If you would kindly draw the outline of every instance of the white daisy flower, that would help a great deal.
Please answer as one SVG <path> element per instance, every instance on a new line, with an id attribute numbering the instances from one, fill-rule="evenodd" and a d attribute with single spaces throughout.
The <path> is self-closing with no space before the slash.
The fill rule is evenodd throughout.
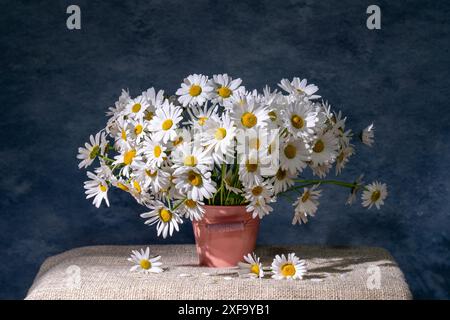
<path id="1" fill-rule="evenodd" d="M 275 195 L 277 194 L 285 191 L 294 185 L 294 180 L 297 176 L 296 172 L 294 174 L 287 170 L 283 170 L 282 168 L 279 168 L 274 176 L 270 178 L 269 183 L 274 186 L 273 187 L 273 191 Z"/>
<path id="2" fill-rule="evenodd" d="M 109 208 L 109 202 L 107 194 L 108 190 L 109 190 L 107 182 L 103 179 L 92 173 L 88 171 L 87 175 L 90 180 L 84 182 L 84 188 L 86 189 L 85 194 L 87 195 L 86 198 L 87 199 L 94 197 L 93 203 L 98 209 L 103 201 L 103 199 Z"/>
<path id="3" fill-rule="evenodd" d="M 311 152 L 305 144 L 302 139 L 293 140 L 295 139 L 286 139 L 282 144 L 280 152 L 280 167 L 284 170 L 288 170 L 292 174 L 297 174 L 303 171 L 307 164 L 305 163 L 309 160 Z"/>
<path id="4" fill-rule="evenodd" d="M 226 190 L 232 192 L 236 194 L 241 194 L 243 191 L 241 189 L 234 186 L 233 185 L 235 181 L 233 181 L 234 178 L 232 170 L 228 170 L 226 173 L 224 181 L 225 187 Z"/>
<path id="5" fill-rule="evenodd" d="M 79 147 L 78 151 L 77 159 L 83 160 L 78 165 L 79 168 L 86 168 L 92 164 L 92 162 L 96 159 L 99 154 L 103 153 L 107 144 L 106 136 L 104 132 L 100 131 L 94 136 L 90 134 L 90 143 L 88 142 L 85 143 L 85 147 Z"/>
<path id="6" fill-rule="evenodd" d="M 220 121 L 220 117 L 217 113 L 218 109 L 218 106 L 209 107 L 207 103 L 203 106 L 193 106 L 186 110 L 191 118 L 186 122 L 184 124 L 192 126 L 192 128 L 201 132 L 205 129 L 203 129 L 208 123 Z"/>
<path id="7" fill-rule="evenodd" d="M 247 92 L 244 86 L 241 86 L 233 92 L 233 95 L 232 95 L 224 106 L 225 111 L 229 112 L 232 111 L 234 105 L 239 105 L 243 106 L 246 102 L 248 97 L 251 96 L 251 93 Z"/>
<path id="8" fill-rule="evenodd" d="M 182 114 L 182 109 L 168 102 L 166 99 L 162 106 L 155 111 L 155 115 L 150 122 L 149 126 L 149 130 L 153 132 L 152 138 L 156 141 L 162 141 L 166 143 L 170 140 L 174 140 L 177 136 L 177 125 L 182 119 L 181 112 Z"/>
<path id="9" fill-rule="evenodd" d="M 318 190 L 319 185 L 315 185 L 310 188 L 304 188 L 304 191 L 300 197 L 293 204 L 296 213 L 301 212 L 313 216 L 316 212 L 318 208 L 319 203 L 318 199 L 320 198 L 321 194 L 321 190 Z"/>
<path id="10" fill-rule="evenodd" d="M 261 219 L 265 216 L 269 214 L 273 211 L 273 208 L 264 201 L 258 200 L 257 200 L 250 202 L 246 207 L 246 211 L 250 213 L 251 213 L 253 218 L 259 217 Z"/>
<path id="11" fill-rule="evenodd" d="M 127 148 L 129 149 L 124 149 L 121 153 L 114 157 L 115 161 L 114 160 L 113 165 L 119 165 L 119 164 L 123 165 L 120 171 L 121 173 L 127 177 L 129 177 L 130 174 L 132 170 L 132 166 L 134 161 L 138 161 L 143 160 L 141 156 L 137 154 L 137 150 L 134 148 Z"/>
<path id="12" fill-rule="evenodd" d="M 314 140 L 311 145 L 312 147 L 311 160 L 314 165 L 326 164 L 334 162 L 336 158 L 338 151 L 338 141 L 336 137 L 332 131 L 328 131 L 318 135 Z"/>
<path id="13" fill-rule="evenodd" d="M 380 210 L 380 206 L 384 204 L 384 201 L 388 195 L 387 188 L 386 184 L 376 181 L 366 186 L 361 198 L 362 200 L 362 204 L 364 207 L 368 207 L 370 209 L 374 204 L 378 210 L 379 208 Z"/>
<path id="14" fill-rule="evenodd" d="M 152 167 L 153 168 L 159 168 L 167 158 L 167 152 L 166 154 L 167 147 L 159 141 L 154 141 L 149 138 L 145 140 L 144 145 L 144 154 L 147 160 L 148 165 Z"/>
<path id="15" fill-rule="evenodd" d="M 270 120 L 269 124 L 269 128 L 274 129 L 280 129 L 284 127 L 284 123 L 282 113 L 289 107 L 290 103 L 288 97 L 276 91 L 274 91 L 269 98 L 265 99 L 265 103 L 268 107 L 269 113 L 268 113 Z"/>
<path id="16" fill-rule="evenodd" d="M 292 224 L 292 225 L 301 224 L 306 224 L 308 221 L 308 215 L 306 213 L 302 212 L 295 212 L 293 217 Z"/>
<path id="17" fill-rule="evenodd" d="M 211 180 L 211 172 L 202 172 L 195 168 L 188 168 L 183 169 L 178 172 L 173 181 L 176 186 L 176 189 L 182 193 L 187 195 L 187 197 L 195 201 L 203 201 L 203 199 L 210 199 L 216 191 L 216 183 Z"/>
<path id="18" fill-rule="evenodd" d="M 212 84 L 214 88 L 214 93 L 212 102 L 217 103 L 221 105 L 226 105 L 224 104 L 230 103 L 231 98 L 236 90 L 239 90 L 242 80 L 239 78 L 234 80 L 226 74 L 221 74 L 217 75 L 213 75 Z"/>
<path id="19" fill-rule="evenodd" d="M 262 264 L 259 257 L 257 257 L 255 253 L 250 254 L 249 252 L 249 254 L 243 257 L 246 263 L 242 262 L 237 263 L 239 268 L 237 272 L 241 275 L 250 277 L 255 278 L 262 278 L 264 277 L 264 273 Z"/>
<path id="20" fill-rule="evenodd" d="M 183 144 L 188 143 L 188 144 L 193 143 L 193 134 L 191 129 L 189 129 L 182 127 L 184 128 L 178 128 L 177 131 L 177 135 L 173 141 L 171 141 L 171 145 L 172 149 L 177 149 L 183 146 Z"/>
<path id="21" fill-rule="evenodd" d="M 149 189 L 155 193 L 159 192 L 163 189 L 168 189 L 170 183 L 169 179 L 171 174 L 160 168 L 154 168 L 153 166 L 149 166 L 145 163 L 141 161 L 136 161 L 133 166 L 134 176 L 141 182 L 144 189 Z"/>
<path id="22" fill-rule="evenodd" d="M 171 159 L 173 162 L 172 168 L 175 169 L 174 175 L 179 175 L 180 172 L 189 169 L 197 169 L 202 172 L 206 171 L 211 170 L 213 165 L 213 161 L 211 157 L 208 152 L 201 147 L 194 146 L 192 143 L 184 143 L 177 149 L 172 151 L 173 153 Z"/>
<path id="23" fill-rule="evenodd" d="M 131 136 L 132 140 L 136 143 L 140 143 L 146 136 L 146 131 L 147 122 L 142 118 L 138 118 L 130 121 L 131 132 Z"/>
<path id="24" fill-rule="evenodd" d="M 372 146 L 374 142 L 374 128 L 375 130 L 373 123 L 372 124 L 365 128 L 362 133 L 361 135 L 361 139 L 364 144 L 368 146 Z"/>
<path id="25" fill-rule="evenodd" d="M 222 121 L 215 121 L 211 122 L 207 125 L 205 129 L 205 133 L 203 137 L 203 145 L 209 153 L 210 151 L 215 163 L 220 165 L 220 164 L 224 163 L 226 159 L 230 159 L 234 158 L 234 151 L 235 143 L 234 139 L 236 135 L 236 128 L 233 123 L 228 114 L 222 114 Z"/>
<path id="26" fill-rule="evenodd" d="M 208 77 L 200 74 L 195 74 L 187 76 L 181 86 L 175 93 L 179 96 L 178 101 L 185 107 L 188 105 L 203 105 L 206 101 L 210 99 L 213 89 L 209 82 Z"/>
<path id="27" fill-rule="evenodd" d="M 251 151 L 248 155 L 243 155 L 239 167 L 239 178 L 244 186 L 250 186 L 256 184 L 262 183 L 263 181 L 261 170 L 262 170 L 262 166 L 260 160 L 259 154 L 255 151 Z"/>
<path id="28" fill-rule="evenodd" d="M 317 114 L 310 103 L 306 101 L 296 101 L 289 104 L 287 108 L 282 112 L 282 116 L 285 126 L 290 134 L 299 137 L 306 137 L 314 133 L 314 129 L 318 120 Z"/>
<path id="29" fill-rule="evenodd" d="M 325 178 L 328 174 L 332 167 L 332 165 L 331 163 L 327 163 L 319 164 L 315 165 L 311 163 L 310 166 L 314 176 L 317 176 L 321 178 Z"/>
<path id="30" fill-rule="evenodd" d="M 191 221 L 195 220 L 198 221 L 202 219 L 205 211 L 204 207 L 203 209 L 204 203 L 201 201 L 196 201 L 192 199 L 185 199 L 178 209 L 181 215 L 185 217 L 190 219 Z"/>
<path id="31" fill-rule="evenodd" d="M 146 205 L 150 203 L 152 199 L 151 195 L 148 193 L 143 181 L 141 181 L 135 178 L 130 181 L 130 184 L 131 188 L 129 188 L 129 192 L 135 199 L 139 204 Z"/>
<path id="32" fill-rule="evenodd" d="M 106 163 L 103 159 L 100 159 L 100 166 L 94 169 L 96 175 L 101 178 L 107 181 L 114 179 L 114 177 L 113 173 L 111 169 Z"/>
<path id="33" fill-rule="evenodd" d="M 130 140 L 132 128 L 131 127 L 129 121 L 125 120 L 123 116 L 116 118 L 116 120 L 110 128 L 110 135 L 114 137 L 115 141 L 115 148 L 119 150 L 124 150 L 122 149 L 130 148 Z"/>
<path id="34" fill-rule="evenodd" d="M 128 114 L 135 118 L 139 118 L 144 116 L 144 112 L 146 111 L 149 106 L 149 105 L 146 98 L 142 95 L 139 96 L 133 99 L 130 99 L 126 107 L 126 110 Z"/>
<path id="35" fill-rule="evenodd" d="M 130 271 L 133 272 L 137 271 L 145 273 L 160 273 L 164 271 L 161 267 L 162 263 L 159 260 L 162 258 L 160 256 L 150 257 L 150 250 L 148 246 L 145 251 L 143 249 L 137 250 L 132 250 L 131 257 L 126 260 L 134 263 L 135 265 L 131 267 Z"/>
<path id="36" fill-rule="evenodd" d="M 279 85 L 280 89 L 281 88 L 290 94 L 294 95 L 305 96 L 309 99 L 311 99 L 311 100 L 320 98 L 320 96 L 318 95 L 314 95 L 318 90 L 317 86 L 313 84 L 307 84 L 307 80 L 305 79 L 300 80 L 300 78 L 296 77 L 294 77 L 291 83 L 288 79 L 282 79 Z"/>
<path id="37" fill-rule="evenodd" d="M 143 92 L 142 95 L 146 100 L 149 106 L 146 111 L 149 112 L 153 112 L 152 116 L 147 113 L 147 117 L 153 117 L 155 109 L 161 107 L 164 101 L 164 92 L 163 90 L 159 90 L 158 92 L 152 87 Z M 146 120 L 152 120 L 150 119 L 152 118 L 148 119 Z"/>
<path id="38" fill-rule="evenodd" d="M 287 257 L 283 254 L 281 255 L 276 255 L 275 259 L 273 260 L 271 268 L 273 273 L 272 278 L 279 280 L 284 279 L 302 279 L 305 274 L 307 270 L 306 267 L 306 263 L 304 260 L 300 260 L 294 253 L 290 253 Z"/>
<path id="39" fill-rule="evenodd" d="M 165 239 L 168 234 L 172 236 L 174 230 L 179 231 L 179 224 L 183 224 L 183 221 L 176 212 L 172 211 L 164 205 L 165 204 L 158 200 L 154 200 L 148 205 L 151 211 L 144 213 L 139 216 L 146 219 L 145 224 L 152 225 L 157 224 L 157 234 L 158 236 L 162 235 Z"/>
<path id="40" fill-rule="evenodd" d="M 115 106 L 114 107 L 110 107 L 106 113 L 106 114 L 109 118 L 110 116 L 112 121 L 119 116 L 126 107 L 127 106 L 130 99 L 131 99 L 128 91 L 122 89 L 121 95 L 119 97 L 118 101 L 115 102 Z"/>
<path id="41" fill-rule="evenodd" d="M 254 184 L 250 186 L 245 187 L 245 194 L 244 196 L 246 200 L 250 202 L 259 201 L 267 203 L 271 201 L 272 195 L 272 186 L 270 185 L 266 182 L 263 182 L 258 184 Z"/>
<path id="42" fill-rule="evenodd" d="M 132 187 L 125 179 L 121 178 L 117 179 L 113 179 L 111 182 L 112 185 L 117 188 L 129 193 Z"/>
<path id="43" fill-rule="evenodd" d="M 269 113 L 268 109 L 258 102 L 255 98 L 247 96 L 245 100 L 237 103 L 234 103 L 231 112 L 231 117 L 237 127 L 244 130 L 255 128 L 265 128 L 270 121 Z"/>
<path id="44" fill-rule="evenodd" d="M 348 147 L 343 147 L 339 152 L 336 158 L 336 168 L 335 166 L 336 175 L 339 175 L 342 171 L 346 164 L 349 160 L 350 156 L 353 155 L 354 151 L 354 148 L 351 146 L 346 146 Z"/>

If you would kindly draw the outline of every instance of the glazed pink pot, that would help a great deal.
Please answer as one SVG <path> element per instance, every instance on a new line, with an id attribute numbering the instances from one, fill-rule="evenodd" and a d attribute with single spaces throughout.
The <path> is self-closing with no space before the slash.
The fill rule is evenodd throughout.
<path id="1" fill-rule="evenodd" d="M 252 219 L 251 214 L 247 213 L 245 206 L 207 206 L 205 208 L 205 213 L 202 221 L 193 221 L 193 226 L 196 242 L 196 246 L 200 265 L 211 267 L 225 267 L 236 266 L 238 262 L 243 260 L 243 256 L 254 251 L 259 228 L 259 218 Z"/>

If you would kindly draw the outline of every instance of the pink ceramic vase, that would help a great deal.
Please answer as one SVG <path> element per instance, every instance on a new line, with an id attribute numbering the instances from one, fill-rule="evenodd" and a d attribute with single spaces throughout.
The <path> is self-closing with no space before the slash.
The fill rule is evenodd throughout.
<path id="1" fill-rule="evenodd" d="M 259 217 L 253 219 L 250 213 L 246 213 L 246 206 L 207 206 L 205 208 L 205 213 L 202 221 L 193 221 L 193 226 L 196 242 L 196 246 L 200 265 L 211 267 L 225 267 L 236 266 L 239 261 L 243 261 L 243 256 L 254 251 L 259 228 Z"/>

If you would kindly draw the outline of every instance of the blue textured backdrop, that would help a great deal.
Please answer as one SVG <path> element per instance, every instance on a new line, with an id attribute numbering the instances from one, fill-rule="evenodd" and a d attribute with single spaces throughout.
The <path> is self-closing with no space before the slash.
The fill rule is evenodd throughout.
<path id="1" fill-rule="evenodd" d="M 121 193 L 112 193 L 112 207 L 96 210 L 84 197 L 82 184 L 86 175 L 77 169 L 76 150 L 89 135 L 103 127 L 105 110 L 114 103 L 122 88 L 129 88 L 132 94 L 137 94 L 151 85 L 174 92 L 184 76 L 194 72 L 208 74 L 225 72 L 242 78 L 248 88 L 261 88 L 266 83 L 274 87 L 282 77 L 302 76 L 319 85 L 321 94 L 348 116 L 348 125 L 359 130 L 373 120 L 376 127 L 376 147 L 360 148 L 342 177 L 352 179 L 363 171 L 368 179 L 380 178 L 389 184 L 390 197 L 382 210 L 364 210 L 359 206 L 345 207 L 346 190 L 327 188 L 318 214 L 307 226 L 290 226 L 291 214 L 290 203 L 279 201 L 273 214 L 264 220 L 258 243 L 318 243 L 380 246 L 389 249 L 401 266 L 416 298 L 450 298 L 450 236 L 449 231 L 450 145 L 449 80 L 450 2 L 446 1 L 261 1 L 81 1 L 15 1 L 3 3 L 0 15 L 1 45 L 0 104 L 1 108 L 0 141 L 0 262 L 0 298 L 23 298 L 39 266 L 46 257 L 77 246 L 97 244 L 127 244 L 160 242 L 138 216 L 142 209 Z M 66 27 L 66 6 L 79 3 L 82 10 L 82 31 L 69 31 Z M 374 2 L 382 7 L 382 30 L 371 31 L 366 28 L 366 7 Z M 167 242 L 194 242 L 190 225 L 184 225 L 182 231 Z"/>

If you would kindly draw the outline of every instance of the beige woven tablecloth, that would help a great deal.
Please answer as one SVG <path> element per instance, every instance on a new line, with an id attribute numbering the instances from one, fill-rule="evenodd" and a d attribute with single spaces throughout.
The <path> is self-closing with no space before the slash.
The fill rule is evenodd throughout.
<path id="1" fill-rule="evenodd" d="M 308 272 L 304 279 L 295 281 L 265 279 L 250 279 L 241 277 L 232 269 L 216 269 L 197 266 L 197 257 L 194 245 L 150 245 L 151 253 L 162 256 L 162 261 L 167 270 L 160 274 L 146 274 L 128 272 L 131 265 L 127 260 L 131 250 L 147 246 L 96 246 L 74 249 L 49 258 L 44 262 L 26 298 L 27 299 L 210 299 L 411 299 L 411 294 L 401 271 L 389 253 L 382 248 L 356 247 L 286 246 L 259 246 L 256 251 L 265 265 L 269 265 L 276 254 L 295 252 L 301 258 L 306 260 Z"/>

